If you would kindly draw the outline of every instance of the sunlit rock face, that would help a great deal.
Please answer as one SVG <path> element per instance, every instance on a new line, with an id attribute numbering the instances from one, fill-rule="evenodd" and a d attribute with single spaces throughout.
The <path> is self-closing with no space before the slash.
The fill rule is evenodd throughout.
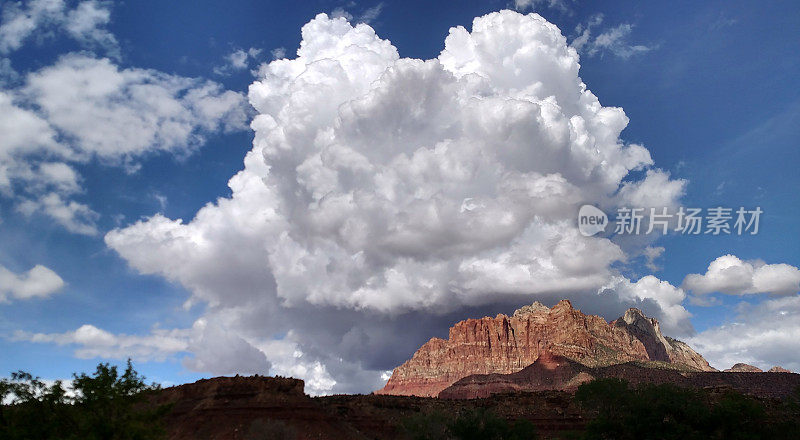
<path id="1" fill-rule="evenodd" d="M 563 300 L 550 309 L 538 302 L 515 311 L 511 317 L 505 315 L 460 321 L 450 328 L 449 339 L 432 338 L 425 344 L 406 362 L 395 370 L 385 387 L 377 392 L 381 394 L 435 396 L 458 380 L 472 374 L 514 373 L 532 364 L 544 353 L 560 356 L 590 367 L 598 367 L 633 361 L 660 361 L 699 371 L 713 371 L 704 358 L 682 342 L 663 336 L 655 319 L 646 317 L 638 309 L 629 309 L 624 316 L 610 323 L 598 316 L 587 315 L 573 308 L 569 300 Z"/>

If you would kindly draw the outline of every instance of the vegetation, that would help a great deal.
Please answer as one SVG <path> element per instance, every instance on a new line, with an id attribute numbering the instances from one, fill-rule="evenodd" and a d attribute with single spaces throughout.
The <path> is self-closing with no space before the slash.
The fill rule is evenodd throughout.
<path id="1" fill-rule="evenodd" d="M 593 413 L 595 417 L 588 425 L 583 438 L 587 440 L 614 439 L 682 439 L 795 439 L 800 431 L 797 415 L 774 410 L 769 418 L 764 404 L 753 398 L 731 391 L 726 392 L 719 396 L 714 396 L 705 391 L 682 388 L 671 384 L 647 385 L 631 388 L 626 381 L 618 379 L 601 379 L 582 385 L 578 390 L 575 397 L 585 409 Z"/>
<path id="2" fill-rule="evenodd" d="M 451 440 L 530 440 L 538 438 L 535 427 L 532 423 L 526 420 L 518 420 L 511 423 L 497 416 L 492 412 L 483 408 L 462 411 L 454 418 L 440 412 L 435 412 L 428 414 L 418 414 L 406 419 L 403 425 L 406 436 L 413 440 L 431 440 L 436 439 Z"/>
<path id="3" fill-rule="evenodd" d="M 106 363 L 99 364 L 92 375 L 74 374 L 70 393 L 59 380 L 50 385 L 26 372 L 20 371 L 12 374 L 10 379 L 0 380 L 0 438 L 11 440 L 21 439 L 64 440 L 80 439 L 93 440 L 142 440 L 163 438 L 165 433 L 160 421 L 168 407 L 153 407 L 145 402 L 148 394 L 159 389 L 156 384 L 145 385 L 144 378 L 137 373 L 129 360 L 121 375 L 117 368 Z"/>

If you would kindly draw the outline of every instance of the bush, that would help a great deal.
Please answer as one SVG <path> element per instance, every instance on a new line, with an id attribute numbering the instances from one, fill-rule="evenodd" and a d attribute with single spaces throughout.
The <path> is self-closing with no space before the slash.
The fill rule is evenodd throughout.
<path id="1" fill-rule="evenodd" d="M 585 439 L 737 439 L 761 439 L 796 438 L 797 433 L 790 428 L 798 426 L 792 420 L 776 422 L 768 418 L 765 407 L 757 400 L 732 391 L 713 399 L 703 391 L 683 388 L 670 384 L 655 385 L 651 384 L 630 388 L 627 382 L 617 379 L 600 379 L 580 386 L 574 398 L 586 409 L 594 413 L 595 417 L 587 426 Z"/>
<path id="2" fill-rule="evenodd" d="M 427 414 L 418 414 L 405 420 L 403 426 L 407 437 L 413 440 L 451 439 L 456 440 L 528 440 L 537 438 L 535 426 L 527 420 L 520 420 L 510 423 L 488 410 L 480 408 L 478 409 L 461 411 L 454 419 L 440 412 L 435 412 Z"/>

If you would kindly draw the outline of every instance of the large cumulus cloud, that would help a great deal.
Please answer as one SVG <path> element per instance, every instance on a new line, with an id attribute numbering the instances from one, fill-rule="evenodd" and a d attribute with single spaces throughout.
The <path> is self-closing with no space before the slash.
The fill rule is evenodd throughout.
<path id="1" fill-rule="evenodd" d="M 557 27 L 537 15 L 503 11 L 474 19 L 471 31 L 452 27 L 439 58 L 423 60 L 401 58 L 395 48 L 364 23 L 353 27 L 344 19 L 319 15 L 302 28 L 303 39 L 296 56 L 264 64 L 248 95 L 258 114 L 251 123 L 256 138 L 242 170 L 229 181 L 233 196 L 206 205 L 189 222 L 157 215 L 107 234 L 106 243 L 140 272 L 161 275 L 186 287 L 192 294 L 188 302 L 208 305 L 204 319 L 226 338 L 197 338 L 197 343 L 237 338 L 264 352 L 276 373 L 300 375 L 312 380 L 312 391 L 367 391 L 380 383 L 380 372 L 405 359 L 425 338 L 441 333 L 456 319 L 490 310 L 508 312 L 521 303 L 569 297 L 600 311 L 619 305 L 646 304 L 673 329 L 686 329 L 688 315 L 682 307 L 683 292 L 654 278 L 636 282 L 621 277 L 611 266 L 632 251 L 604 237 L 584 237 L 577 232 L 575 218 L 579 205 L 590 202 L 609 209 L 634 202 L 644 206 L 675 206 L 686 184 L 655 168 L 646 148 L 621 141 L 620 134 L 629 121 L 621 108 L 603 106 L 579 78 L 579 58 Z M 632 170 L 649 169 L 639 180 L 627 177 Z"/>

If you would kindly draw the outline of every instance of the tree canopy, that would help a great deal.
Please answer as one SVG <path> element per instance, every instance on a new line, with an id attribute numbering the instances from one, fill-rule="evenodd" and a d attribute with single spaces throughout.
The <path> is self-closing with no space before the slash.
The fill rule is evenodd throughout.
<path id="1" fill-rule="evenodd" d="M 0 397 L 3 403 L 0 407 L 0 438 L 11 440 L 22 439 L 46 439 L 71 440 L 76 439 L 99 440 L 145 440 L 162 438 L 166 435 L 160 420 L 168 408 L 150 406 L 146 400 L 149 393 L 161 389 L 157 384 L 145 384 L 145 378 L 135 371 L 129 359 L 121 375 L 118 368 L 107 363 L 100 363 L 91 375 L 85 373 L 75 374 L 69 386 L 60 381 L 49 384 L 41 379 L 23 371 L 12 373 L 10 379 L 0 379 Z"/>

